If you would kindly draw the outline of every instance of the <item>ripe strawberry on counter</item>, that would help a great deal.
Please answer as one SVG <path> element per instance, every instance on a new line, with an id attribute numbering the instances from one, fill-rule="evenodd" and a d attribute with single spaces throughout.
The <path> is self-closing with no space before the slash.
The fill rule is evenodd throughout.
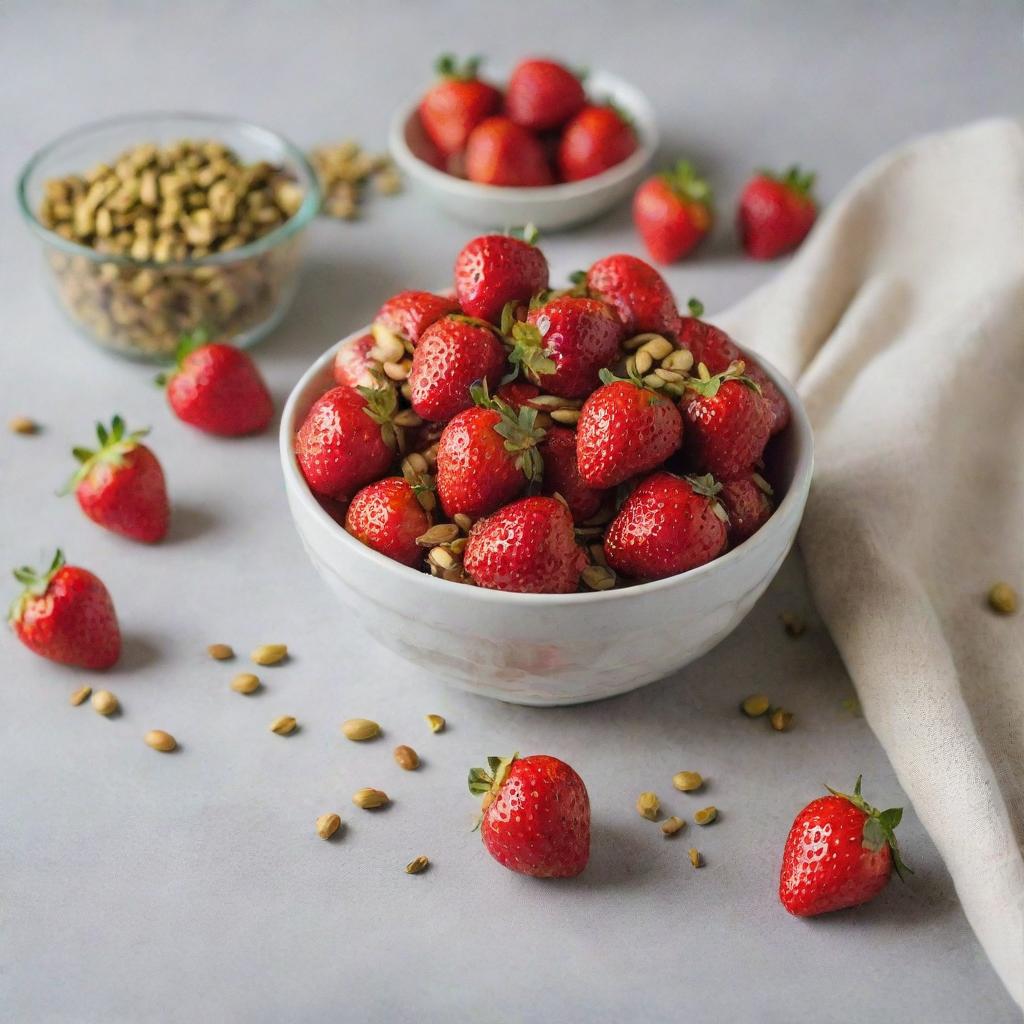
<path id="1" fill-rule="evenodd" d="M 740 198 L 737 216 L 738 231 L 744 248 L 752 258 L 769 261 L 796 248 L 808 234 L 817 216 L 817 203 L 812 191 L 815 178 L 815 174 L 802 172 L 795 164 L 780 176 L 768 171 L 759 171 L 745 187 Z"/>
<path id="2" fill-rule="evenodd" d="M 693 165 L 686 161 L 679 161 L 674 168 L 651 177 L 639 186 L 634 196 L 632 210 L 634 224 L 652 258 L 659 263 L 670 264 L 686 256 L 710 231 L 712 220 L 712 193 L 707 181 L 697 175 Z"/>

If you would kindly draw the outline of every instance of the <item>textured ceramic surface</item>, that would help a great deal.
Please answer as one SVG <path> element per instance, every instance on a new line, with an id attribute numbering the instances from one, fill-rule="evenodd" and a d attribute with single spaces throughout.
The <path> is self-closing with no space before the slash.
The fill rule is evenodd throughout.
<path id="1" fill-rule="evenodd" d="M 587 79 L 588 94 L 597 97 L 609 97 L 630 116 L 639 139 L 638 149 L 626 160 L 601 174 L 583 181 L 536 188 L 498 187 L 471 182 L 440 171 L 417 155 L 418 141 L 422 134 L 417 115 L 419 97 L 401 108 L 394 116 L 390 132 L 390 148 L 395 161 L 412 182 L 447 212 L 459 219 L 478 226 L 494 228 L 515 227 L 531 223 L 541 230 L 556 230 L 594 219 L 631 194 L 649 165 L 658 145 L 658 132 L 653 110 L 645 96 L 632 85 L 613 75 L 594 71 Z"/>
<path id="2" fill-rule="evenodd" d="M 765 368 L 785 394 L 793 410 L 792 424 L 776 442 L 771 472 L 782 500 L 769 522 L 748 541 L 708 565 L 668 579 L 605 593 L 528 595 L 493 592 L 442 581 L 381 556 L 347 534 L 319 505 L 302 478 L 293 453 L 293 435 L 312 402 L 332 384 L 331 365 L 338 348 L 365 333 L 366 327 L 330 348 L 303 376 L 288 399 L 281 422 L 280 453 L 290 509 L 301 539 L 316 569 L 338 597 L 360 618 L 367 631 L 394 652 L 465 690 L 519 704 L 556 705 L 590 701 L 622 693 L 665 676 L 708 651 L 735 628 L 768 586 L 792 545 L 804 509 L 812 471 L 812 435 L 801 404 L 789 384 L 770 365 Z"/>

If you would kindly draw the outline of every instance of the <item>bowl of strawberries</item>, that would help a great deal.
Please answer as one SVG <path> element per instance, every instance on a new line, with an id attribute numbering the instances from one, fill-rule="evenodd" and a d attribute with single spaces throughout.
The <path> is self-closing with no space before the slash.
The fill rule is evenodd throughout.
<path id="1" fill-rule="evenodd" d="M 448 54 L 438 60 L 436 82 L 393 116 L 389 142 L 394 159 L 408 177 L 446 211 L 472 224 L 502 227 L 529 222 L 545 230 L 560 229 L 597 217 L 631 194 L 657 149 L 657 128 L 651 105 L 639 90 L 616 76 L 602 72 L 576 73 L 555 60 L 527 58 L 515 66 L 503 89 L 482 77 L 477 58 L 460 64 Z"/>
<path id="2" fill-rule="evenodd" d="M 308 369 L 289 397 L 281 422 L 280 451 L 290 509 L 314 567 L 368 631 L 394 652 L 465 689 L 523 705 L 568 704 L 612 696 L 665 676 L 707 651 L 735 628 L 769 584 L 793 543 L 808 494 L 813 460 L 811 430 L 798 396 L 782 375 L 703 318 L 698 303 L 681 313 L 661 274 L 634 255 L 615 254 L 599 259 L 566 288 L 552 290 L 547 261 L 538 246 L 507 234 L 472 239 L 456 257 L 454 288 L 438 292 L 404 291 L 384 302 L 371 325 L 339 341 Z"/>

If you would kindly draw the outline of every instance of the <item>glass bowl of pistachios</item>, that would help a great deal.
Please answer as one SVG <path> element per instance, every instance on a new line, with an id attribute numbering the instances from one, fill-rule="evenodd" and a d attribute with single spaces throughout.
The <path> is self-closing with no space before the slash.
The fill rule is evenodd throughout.
<path id="1" fill-rule="evenodd" d="M 26 222 L 42 243 L 47 279 L 60 308 L 83 334 L 108 350 L 137 359 L 170 361 L 182 336 L 198 329 L 243 347 L 252 344 L 278 325 L 296 292 L 304 231 L 321 206 L 316 175 L 300 150 L 276 133 L 238 119 L 200 114 L 166 113 L 130 115 L 82 127 L 55 140 L 32 156 L 18 180 L 18 201 Z"/>

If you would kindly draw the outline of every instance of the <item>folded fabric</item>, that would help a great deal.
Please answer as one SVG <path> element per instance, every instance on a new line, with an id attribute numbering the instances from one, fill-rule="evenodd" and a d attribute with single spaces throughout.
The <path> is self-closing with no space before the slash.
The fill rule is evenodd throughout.
<path id="1" fill-rule="evenodd" d="M 985 594 L 995 580 L 1024 585 L 1024 132 L 1014 120 L 992 120 L 919 140 L 871 165 L 834 201 L 790 265 L 774 280 L 716 322 L 798 382 L 816 432 L 816 472 L 800 538 L 814 598 L 853 679 L 866 717 L 951 873 L 968 919 L 1011 995 L 1024 1007 L 1024 615 L 1000 617 L 986 607 Z"/>

